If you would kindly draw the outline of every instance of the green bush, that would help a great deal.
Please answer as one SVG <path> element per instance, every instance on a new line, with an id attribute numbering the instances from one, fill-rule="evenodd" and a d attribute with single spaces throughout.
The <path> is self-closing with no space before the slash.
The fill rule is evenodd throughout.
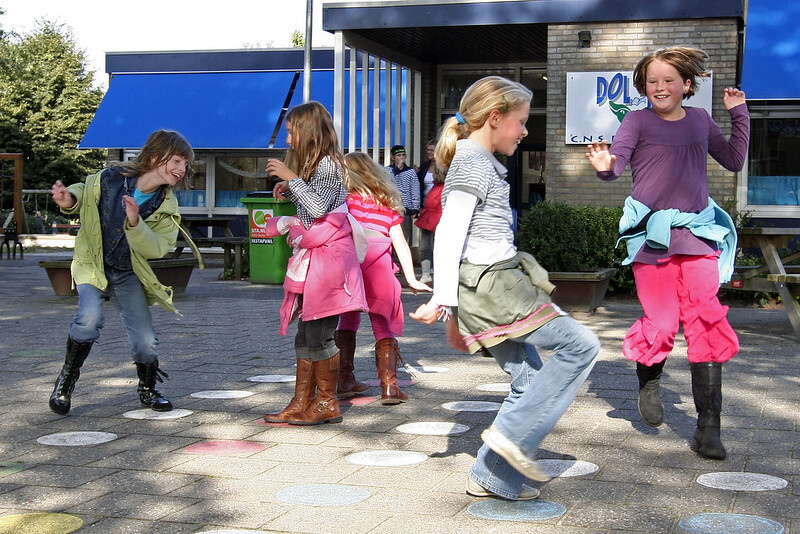
<path id="1" fill-rule="evenodd" d="M 632 292 L 635 286 L 631 267 L 620 265 L 627 254 L 624 244 L 619 247 L 615 247 L 618 236 L 618 225 L 622 212 L 622 208 L 608 208 L 585 206 L 575 207 L 549 201 L 544 201 L 536 204 L 519 218 L 518 241 L 519 249 L 531 253 L 544 268 L 552 272 L 579 271 L 611 267 L 616 268 L 617 272 L 609 287 L 609 291 Z"/>

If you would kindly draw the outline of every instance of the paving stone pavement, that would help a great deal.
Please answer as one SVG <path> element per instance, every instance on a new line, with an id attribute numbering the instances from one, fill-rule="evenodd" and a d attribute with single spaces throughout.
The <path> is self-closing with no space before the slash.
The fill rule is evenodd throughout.
<path id="1" fill-rule="evenodd" d="M 192 411 L 188 416 L 165 420 L 140 420 L 122 416 L 139 408 L 127 338 L 112 304 L 106 304 L 106 326 L 82 370 L 68 417 L 52 414 L 46 403 L 63 360 L 66 329 L 77 307 L 77 297 L 56 297 L 39 262 L 65 253 L 28 253 L 23 260 L 0 260 L 0 527 L 5 516 L 37 512 L 62 513 L 82 519 L 81 533 L 303 532 L 348 534 L 413 532 L 662 533 L 685 532 L 679 521 L 700 513 L 723 513 L 762 517 L 782 525 L 786 532 L 800 532 L 800 347 L 782 310 L 731 309 L 729 317 L 740 338 L 742 350 L 723 370 L 723 440 L 730 455 L 722 462 L 702 459 L 688 449 L 695 421 L 685 343 L 680 335 L 662 381 L 667 421 L 657 430 L 644 425 L 637 412 L 635 367 L 621 355 L 621 337 L 640 313 L 639 304 L 609 299 L 595 314 L 573 313 L 602 339 L 601 357 L 580 394 L 542 446 L 540 458 L 585 461 L 598 469 L 579 476 L 560 476 L 541 486 L 541 499 L 564 506 L 565 513 L 550 519 L 525 522 L 480 518 L 467 508 L 484 500 L 465 494 L 466 475 L 495 412 L 448 411 L 442 404 L 458 401 L 502 402 L 505 393 L 478 389 L 479 385 L 509 382 L 491 358 L 462 355 L 445 344 L 443 325 L 425 326 L 408 319 L 400 345 L 406 364 L 417 368 L 408 387 L 409 403 L 388 407 L 376 402 L 343 406 L 343 423 L 308 427 L 265 426 L 259 419 L 266 413 L 280 409 L 292 398 L 293 382 L 266 383 L 247 380 L 258 375 L 294 375 L 293 326 L 288 337 L 277 336 L 282 287 L 219 280 L 220 263 L 195 271 L 185 294 L 176 298 L 180 317 L 153 306 L 162 368 L 171 376 L 159 388 L 177 408 Z M 766 491 L 715 489 L 696 482 L 699 475 L 716 472 L 761 473 L 787 481 L 783 487 Z M 405 450 L 427 455 L 423 462 L 399 467 L 360 465 L 347 458 L 356 452 Z M 113 432 L 117 439 L 91 446 L 41 445 L 39 437 L 66 432 Z M 375 378 L 373 339 L 366 317 L 357 336 L 356 372 L 360 380 Z M 457 423 L 469 427 L 464 433 L 443 436 L 401 433 L 398 426 L 418 422 Z M 280 497 L 310 484 L 313 497 L 332 489 L 335 502 L 311 505 Z M 234 399 L 198 398 L 193 393 L 219 390 L 245 392 L 250 395 Z M 407 313 L 427 298 L 403 293 Z M 337 503 L 355 491 L 360 496 L 354 504 Z M 234 442 L 247 447 L 225 449 Z"/>

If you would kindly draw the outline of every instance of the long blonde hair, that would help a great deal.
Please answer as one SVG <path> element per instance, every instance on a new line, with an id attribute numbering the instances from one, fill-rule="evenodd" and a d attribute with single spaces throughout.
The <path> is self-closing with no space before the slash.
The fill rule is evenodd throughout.
<path id="1" fill-rule="evenodd" d="M 497 110 L 505 114 L 530 101 L 533 95 L 530 90 L 521 84 L 499 76 L 489 76 L 481 79 L 472 84 L 463 95 L 459 108 L 458 116 L 449 118 L 443 125 L 435 151 L 435 158 L 436 166 L 446 171 L 449 167 L 455 153 L 456 143 L 459 139 L 467 138 L 473 132 L 481 128 L 488 118 L 491 111 Z"/>
<path id="2" fill-rule="evenodd" d="M 378 204 L 391 209 L 403 215 L 404 209 L 400 192 L 396 186 L 389 178 L 386 169 L 378 164 L 366 154 L 361 152 L 347 153 L 344 158 L 347 171 L 346 183 L 348 191 L 360 194 L 363 197 L 371 199 Z"/>
<path id="3" fill-rule="evenodd" d="M 286 116 L 287 127 L 292 137 L 292 145 L 287 152 L 285 164 L 307 183 L 323 158 L 328 156 L 344 169 L 343 156 L 339 146 L 331 115 L 323 105 L 315 101 L 311 101 L 292 108 Z"/>

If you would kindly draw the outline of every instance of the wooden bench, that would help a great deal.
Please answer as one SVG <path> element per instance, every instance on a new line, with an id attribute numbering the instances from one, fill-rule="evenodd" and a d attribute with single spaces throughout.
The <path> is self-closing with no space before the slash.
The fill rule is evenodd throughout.
<path id="1" fill-rule="evenodd" d="M 248 242 L 248 238 L 244 237 L 229 237 L 197 237 L 193 238 L 194 243 L 199 247 L 208 248 L 213 248 L 218 247 L 223 249 L 224 269 L 231 268 L 235 279 L 242 279 L 242 272 L 243 258 L 245 246 Z M 184 248 L 188 247 L 188 243 L 180 238 L 176 243 L 176 248 L 172 255 L 173 258 L 178 258 Z"/>

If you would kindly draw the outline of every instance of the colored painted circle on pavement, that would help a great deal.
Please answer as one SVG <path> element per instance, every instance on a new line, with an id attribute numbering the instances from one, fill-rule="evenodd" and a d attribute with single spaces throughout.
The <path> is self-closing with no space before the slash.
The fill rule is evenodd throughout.
<path id="1" fill-rule="evenodd" d="M 554 502 L 542 500 L 514 501 L 499 499 L 485 499 L 471 505 L 466 509 L 471 515 L 486 519 L 508 521 L 541 521 L 560 517 L 566 512 L 566 508 L 562 505 Z"/>
<path id="2" fill-rule="evenodd" d="M 0 478 L 9 475 L 16 473 L 24 469 L 24 465 L 22 462 L 0 462 Z"/>
<path id="3" fill-rule="evenodd" d="M 45 513 L 28 513 L 8 515 L 0 517 L 0 534 L 68 534 L 76 531 L 83 526 L 83 519 L 72 515 L 61 513 Z"/>
<path id="4" fill-rule="evenodd" d="M 248 391 L 234 390 L 206 390 L 193 393 L 189 396 L 196 398 L 211 399 L 238 399 L 248 397 L 253 395 L 253 393 Z"/>
<path id="5" fill-rule="evenodd" d="M 446 409 L 451 411 L 468 412 L 489 412 L 498 411 L 502 405 L 496 402 L 476 401 L 456 401 L 442 404 L 441 406 Z"/>
<path id="6" fill-rule="evenodd" d="M 377 399 L 376 397 L 368 396 L 358 396 L 339 400 L 340 406 L 361 406 L 370 404 L 376 401 Z"/>
<path id="7" fill-rule="evenodd" d="M 489 383 L 487 384 L 482 384 L 477 386 L 476 389 L 483 391 L 494 392 L 498 392 L 507 393 L 511 391 L 511 387 L 510 383 Z"/>
<path id="8" fill-rule="evenodd" d="M 53 356 L 58 355 L 63 353 L 59 350 L 45 349 L 22 349 L 10 353 L 11 356 L 19 356 L 24 357 L 29 356 L 38 357 Z"/>
<path id="9" fill-rule="evenodd" d="M 187 453 L 209 455 L 226 455 L 251 454 L 265 450 L 265 445 L 261 443 L 252 442 L 240 440 L 212 440 L 202 442 L 188 446 L 185 450 Z"/>
<path id="10" fill-rule="evenodd" d="M 369 491 L 357 487 L 337 484 L 313 484 L 307 485 L 295 486 L 281 490 L 276 493 L 276 497 L 280 500 L 292 504 L 300 504 L 316 506 L 338 506 L 358 503 L 366 499 L 371 495 Z"/>
<path id="11" fill-rule="evenodd" d="M 598 471 L 599 467 L 595 464 L 589 462 L 578 460 L 541 459 L 540 459 L 538 462 L 539 466 L 549 475 L 554 478 L 557 477 L 574 477 L 586 475 L 594 473 Z"/>
<path id="12" fill-rule="evenodd" d="M 296 378 L 294 375 L 267 374 L 269 375 L 259 375 L 246 378 L 248 381 L 260 383 L 282 383 L 295 382 Z"/>
<path id="13" fill-rule="evenodd" d="M 423 435 L 454 435 L 461 434 L 469 430 L 468 426 L 463 424 L 447 422 L 419 422 L 415 423 L 409 423 L 398 426 L 397 430 L 402 433 Z"/>
<path id="14" fill-rule="evenodd" d="M 96 445 L 112 441 L 117 439 L 117 435 L 112 433 L 102 432 L 95 432 L 87 431 L 85 432 L 77 431 L 75 432 L 65 432 L 52 434 L 40 437 L 36 440 L 40 445 L 63 446 L 87 446 Z"/>
<path id="15" fill-rule="evenodd" d="M 370 451 L 365 451 L 348 455 L 345 459 L 349 462 L 357 465 L 389 467 L 415 465 L 423 462 L 427 460 L 428 456 L 424 454 L 412 451 L 390 450 L 374 450 Z"/>
<path id="16" fill-rule="evenodd" d="M 680 519 L 678 527 L 695 534 L 782 534 L 785 530 L 782 524 L 763 517 L 742 514 L 720 513 L 703 513 Z"/>
<path id="17" fill-rule="evenodd" d="M 785 488 L 789 483 L 784 479 L 765 474 L 741 472 L 716 472 L 714 473 L 708 473 L 698 476 L 697 482 L 704 486 L 719 489 L 737 491 L 773 491 Z"/>
<path id="18" fill-rule="evenodd" d="M 193 411 L 184 409 L 175 409 L 165 412 L 157 412 L 148 408 L 142 409 L 134 410 L 123 413 L 123 417 L 141 420 L 170 420 L 185 417 L 194 413 Z"/>
<path id="19" fill-rule="evenodd" d="M 449 371 L 449 368 L 445 367 L 435 366 L 416 366 L 407 364 L 404 366 L 398 368 L 398 372 L 402 372 L 407 374 L 420 373 L 444 373 Z"/>

